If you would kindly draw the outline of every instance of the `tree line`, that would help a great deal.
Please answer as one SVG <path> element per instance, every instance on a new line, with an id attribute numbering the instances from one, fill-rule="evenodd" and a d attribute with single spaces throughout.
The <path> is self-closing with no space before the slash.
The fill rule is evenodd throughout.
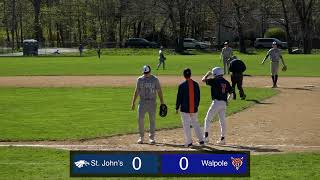
<path id="1" fill-rule="evenodd" d="M 216 37 L 215 41 L 218 46 L 225 40 L 222 36 L 227 32 L 234 34 L 234 39 L 226 39 L 238 42 L 240 51 L 245 53 L 248 45 L 245 41 L 254 39 L 258 37 L 262 37 L 267 29 L 274 26 L 282 28 L 286 33 L 286 39 L 288 43 L 290 52 L 297 41 L 301 42 L 305 53 L 311 53 L 312 47 L 312 39 L 320 35 L 320 0 L 314 0 L 206 0 L 130 0 L 1 0 L 0 5 L 1 12 L 0 17 L 0 41 L 14 49 L 20 47 L 23 40 L 31 38 L 35 39 L 45 46 L 70 47 L 82 44 L 94 46 L 99 45 L 106 47 L 121 47 L 126 39 L 133 37 L 140 37 L 157 42 L 165 46 L 174 48 L 178 51 L 183 50 L 183 38 L 190 37 L 201 40 L 207 37 Z"/>

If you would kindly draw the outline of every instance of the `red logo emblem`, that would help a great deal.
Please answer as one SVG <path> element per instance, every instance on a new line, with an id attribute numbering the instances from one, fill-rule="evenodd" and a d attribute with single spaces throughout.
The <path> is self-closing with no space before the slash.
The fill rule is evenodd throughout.
<path id="1" fill-rule="evenodd" d="M 232 165 L 237 169 L 235 170 L 240 170 L 238 169 L 242 166 L 243 162 L 243 157 L 239 158 L 235 158 L 231 157 L 232 163 Z"/>

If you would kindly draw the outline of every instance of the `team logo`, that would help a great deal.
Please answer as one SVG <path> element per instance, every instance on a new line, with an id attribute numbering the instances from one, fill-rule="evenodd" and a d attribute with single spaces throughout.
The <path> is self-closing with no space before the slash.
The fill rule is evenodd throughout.
<path id="1" fill-rule="evenodd" d="M 235 170 L 240 170 L 238 169 L 242 166 L 243 162 L 243 157 L 239 158 L 235 158 L 231 157 L 232 163 L 232 165 L 237 169 Z"/>
<path id="2" fill-rule="evenodd" d="M 90 165 L 88 164 L 90 163 L 84 160 L 80 160 L 76 162 L 73 163 L 79 168 L 83 168 L 82 167 Z"/>

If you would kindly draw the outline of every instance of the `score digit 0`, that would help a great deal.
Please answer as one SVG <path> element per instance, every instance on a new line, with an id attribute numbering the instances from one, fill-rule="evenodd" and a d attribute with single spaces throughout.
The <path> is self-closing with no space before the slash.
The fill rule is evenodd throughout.
<path id="1" fill-rule="evenodd" d="M 132 161 L 132 165 L 133 169 L 137 171 L 141 169 L 141 164 L 142 166 L 141 159 L 138 157 L 134 157 Z M 137 159 L 138 161 L 138 167 L 136 167 L 135 163 Z"/>
<path id="2" fill-rule="evenodd" d="M 180 157 L 179 165 L 181 170 L 183 170 L 183 171 L 188 169 L 188 159 L 186 157 L 182 157 L 181 159 Z M 182 163 L 184 159 L 186 164 L 185 163 L 185 167 L 182 167 Z"/>

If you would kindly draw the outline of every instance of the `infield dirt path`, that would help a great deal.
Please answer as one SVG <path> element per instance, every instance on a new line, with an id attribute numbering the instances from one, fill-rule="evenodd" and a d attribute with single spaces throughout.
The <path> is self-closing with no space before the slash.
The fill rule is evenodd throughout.
<path id="1" fill-rule="evenodd" d="M 202 149 L 216 150 L 214 149 L 232 150 L 249 150 L 254 153 L 266 153 L 295 151 L 320 151 L 320 78 L 290 77 L 280 77 L 279 84 L 279 94 L 262 102 L 259 102 L 254 106 L 243 111 L 227 117 L 227 145 L 223 146 L 215 146 L 214 143 L 217 139 L 219 130 L 219 126 L 218 122 L 214 122 L 212 127 L 210 143 Z M 133 134 L 79 141 L 50 141 L 28 142 L 0 142 L 0 146 L 16 146 L 49 147 L 63 149 L 102 150 L 188 150 L 181 146 L 183 143 L 183 131 L 181 127 L 176 129 L 162 130 L 157 131 L 156 137 L 157 145 L 151 145 L 146 144 L 140 145 L 136 144 L 137 134 Z M 128 76 L 38 76 L 34 77 L 0 77 L 0 86 L 27 87 L 33 87 L 96 86 L 131 86 L 135 84 L 136 77 Z M 257 87 L 265 87 L 270 85 L 270 77 L 245 77 L 244 86 Z M 160 76 L 160 80 L 163 86 L 176 85 L 183 80 L 181 77 L 165 76 Z M 196 142 L 194 147 L 188 149 L 201 149 Z M 201 77 L 194 77 L 194 79 L 199 81 Z M 246 99 L 250 101 L 250 93 Z"/>

